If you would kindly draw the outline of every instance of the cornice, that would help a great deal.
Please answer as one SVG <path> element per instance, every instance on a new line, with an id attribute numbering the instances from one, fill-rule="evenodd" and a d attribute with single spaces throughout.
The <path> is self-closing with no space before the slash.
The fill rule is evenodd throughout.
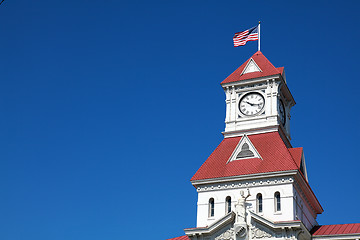
<path id="1" fill-rule="evenodd" d="M 225 139 L 226 138 L 241 136 L 244 134 L 250 135 L 259 134 L 265 133 L 278 131 L 278 124 L 273 124 L 275 125 L 265 127 L 261 127 L 248 129 L 231 131 L 226 131 L 222 132 L 222 133 Z M 265 119 L 267 117 L 261 117 Z M 277 117 L 275 114 L 274 117 Z"/>
<path id="2" fill-rule="evenodd" d="M 297 170 L 289 170 L 291 171 L 274 172 L 266 173 L 262 173 L 246 175 L 235 176 L 218 178 L 195 180 L 191 181 L 191 182 L 195 188 L 199 185 L 210 184 L 216 184 L 230 182 L 238 181 L 255 180 L 261 180 L 265 178 L 279 177 L 292 176 L 293 176 L 297 174 Z"/>
<path id="3" fill-rule="evenodd" d="M 230 223 L 234 220 L 235 216 L 235 214 L 234 212 L 230 212 L 222 218 L 218 220 L 209 226 L 208 227 L 194 228 L 188 228 L 184 229 L 185 234 L 189 236 L 192 236 L 206 234 L 210 234 L 216 231 L 220 228 Z"/>
<path id="4" fill-rule="evenodd" d="M 250 84 L 254 84 L 262 82 L 273 79 L 275 79 L 277 80 L 281 78 L 281 74 L 273 74 L 275 75 L 264 76 L 264 77 L 248 79 L 240 80 L 235 82 L 231 82 L 222 84 L 221 85 L 224 89 L 228 87 L 234 86 L 238 86 Z"/>
<path id="5" fill-rule="evenodd" d="M 271 178 L 267 178 L 260 180 L 261 179 L 246 181 L 236 181 L 228 183 L 208 184 L 200 186 L 197 187 L 197 191 L 200 192 L 214 191 L 227 189 L 231 189 L 246 188 L 258 186 L 269 186 L 285 184 L 293 183 L 295 178 L 291 177 L 286 177 L 282 176 L 284 177 Z"/>
<path id="6" fill-rule="evenodd" d="M 320 203 L 316 197 L 309 184 L 304 178 L 304 177 L 299 171 L 298 173 L 295 177 L 296 182 L 297 182 L 299 187 L 304 194 L 305 198 L 308 202 L 315 212 L 315 213 L 320 214 L 323 212 L 323 209 Z"/>
<path id="7" fill-rule="evenodd" d="M 285 88 L 283 92 L 285 97 L 291 102 L 291 107 L 297 104 L 296 103 L 296 102 L 292 95 L 290 90 L 287 85 L 286 81 L 281 77 L 282 81 L 282 85 L 281 83 L 280 88 L 284 87 Z"/>

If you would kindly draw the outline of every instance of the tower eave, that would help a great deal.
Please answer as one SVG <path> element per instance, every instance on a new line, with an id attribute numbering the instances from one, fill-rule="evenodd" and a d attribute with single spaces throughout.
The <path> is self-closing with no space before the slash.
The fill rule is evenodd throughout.
<path id="1" fill-rule="evenodd" d="M 263 82 L 265 82 L 268 80 L 275 79 L 279 79 L 281 78 L 281 74 L 273 74 L 275 75 L 270 75 L 259 77 L 248 78 L 232 82 L 221 83 L 220 85 L 224 88 L 226 88 L 232 86 L 239 86 L 246 85 L 252 83 L 250 84 L 255 84 Z"/>

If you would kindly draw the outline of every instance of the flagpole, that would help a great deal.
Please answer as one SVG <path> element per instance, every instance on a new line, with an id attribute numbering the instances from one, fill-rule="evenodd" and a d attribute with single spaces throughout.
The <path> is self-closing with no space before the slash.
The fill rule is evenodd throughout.
<path id="1" fill-rule="evenodd" d="M 258 36 L 259 34 L 258 39 L 259 37 L 258 42 L 258 51 L 260 51 L 260 23 L 261 23 L 259 20 L 258 31 Z"/>

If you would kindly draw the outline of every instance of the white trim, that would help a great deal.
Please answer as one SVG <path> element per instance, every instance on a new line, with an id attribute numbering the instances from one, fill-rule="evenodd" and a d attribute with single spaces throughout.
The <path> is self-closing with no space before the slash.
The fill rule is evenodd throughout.
<path id="1" fill-rule="evenodd" d="M 279 80 L 281 75 L 280 72 L 279 74 L 271 75 L 257 78 L 249 79 L 240 80 L 238 81 L 221 84 L 221 86 L 225 89 L 226 87 L 237 86 L 246 85 L 252 83 L 250 84 L 255 84 L 260 82 L 264 82 L 265 81 L 274 79 Z"/>
<path id="2" fill-rule="evenodd" d="M 227 214 L 223 217 L 209 226 L 208 227 L 196 228 L 192 228 L 184 229 L 185 234 L 188 236 L 193 236 L 197 234 L 199 235 L 204 234 L 208 234 L 214 232 L 220 228 L 228 224 L 233 221 L 235 217 L 235 213 L 233 211 Z"/>
<path id="3" fill-rule="evenodd" d="M 277 186 L 287 184 L 291 184 L 294 182 L 294 178 L 290 176 L 285 176 L 287 177 L 268 178 L 245 181 L 234 181 L 226 184 L 222 183 L 208 184 L 200 184 L 196 186 L 195 185 L 193 186 L 197 187 L 197 192 L 210 192 L 227 190 L 236 189 L 246 189 L 250 187 L 269 186 Z M 271 197 L 265 197 L 269 199 L 273 199 L 273 195 L 272 193 Z"/>
<path id="4" fill-rule="evenodd" d="M 301 191 L 302 196 L 304 196 L 304 198 L 303 199 L 310 205 L 313 210 L 315 215 L 316 213 L 315 207 L 316 209 L 317 207 L 320 211 L 321 214 L 323 211 L 323 209 L 320 203 L 313 192 L 305 179 L 299 174 L 298 173 L 295 177 L 296 181 L 294 182 L 296 183 L 295 186 L 297 186 L 299 190 L 301 190 L 300 192 L 298 191 L 299 194 Z M 304 193 L 300 185 L 304 186 L 306 191 L 309 193 L 310 197 L 308 197 L 306 193 Z M 314 202 L 315 206 L 310 203 L 313 202 Z"/>
<path id="5" fill-rule="evenodd" d="M 194 185 L 217 183 L 218 184 L 222 182 L 226 182 L 244 180 L 250 180 L 268 178 L 274 177 L 285 176 L 297 175 L 298 171 L 296 170 L 291 170 L 287 171 L 276 172 L 264 173 L 259 173 L 255 174 L 243 175 L 234 176 L 217 178 L 198 180 L 194 180 L 190 182 Z"/>
<path id="6" fill-rule="evenodd" d="M 227 164 L 233 161 L 240 161 L 245 159 L 260 158 L 262 161 L 263 159 L 253 144 L 247 136 L 248 135 L 244 134 L 239 141 L 232 154 L 229 159 L 228 158 Z M 249 145 L 249 149 L 252 153 L 253 151 L 254 156 L 241 158 L 237 158 L 237 155 L 241 152 L 242 148 L 242 146 L 246 143 Z"/>
<path id="7" fill-rule="evenodd" d="M 288 221 L 274 222 L 266 218 L 255 213 L 256 212 L 249 211 L 251 217 L 258 222 L 264 223 L 265 224 L 269 227 L 274 228 L 272 229 L 281 228 L 285 228 L 283 227 L 290 228 L 297 228 L 297 227 L 306 229 L 307 230 L 306 228 L 301 221 L 291 221 L 293 220 Z"/>
<path id="8" fill-rule="evenodd" d="M 261 69 L 256 63 L 253 59 L 254 58 L 250 58 L 250 59 L 240 75 L 241 76 L 248 73 L 257 72 L 264 72 Z M 252 66 L 253 66 L 258 70 L 253 71 L 255 70 L 251 70 L 249 68 Z M 249 69 L 249 71 L 247 71 L 248 69 Z"/>
<path id="9" fill-rule="evenodd" d="M 263 127 L 248 129 L 243 130 L 239 130 L 223 132 L 222 133 L 224 136 L 224 138 L 238 137 L 244 134 L 250 135 L 266 133 L 273 132 L 277 131 L 279 125 L 272 125 L 274 126 Z M 261 116 L 259 119 L 266 118 Z M 253 118 L 252 120 L 254 120 Z"/>

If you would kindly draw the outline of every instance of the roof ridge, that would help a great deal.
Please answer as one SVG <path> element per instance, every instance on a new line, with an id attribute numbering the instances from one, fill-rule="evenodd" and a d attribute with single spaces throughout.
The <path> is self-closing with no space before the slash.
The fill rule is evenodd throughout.
<path id="1" fill-rule="evenodd" d="M 288 151 L 291 157 L 295 164 L 298 168 L 299 171 L 300 169 L 300 165 L 299 167 L 295 160 L 293 155 L 290 151 L 290 149 L 297 149 L 301 148 L 302 150 L 302 154 L 303 152 L 303 148 L 301 147 L 297 147 L 299 148 L 287 148 Z M 300 163 L 301 165 L 301 161 L 300 159 Z"/>

